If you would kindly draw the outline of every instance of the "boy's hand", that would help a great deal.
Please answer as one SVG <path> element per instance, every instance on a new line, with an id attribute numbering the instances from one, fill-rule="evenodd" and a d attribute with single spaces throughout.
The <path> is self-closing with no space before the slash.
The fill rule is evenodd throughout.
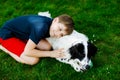
<path id="1" fill-rule="evenodd" d="M 50 56 L 50 57 L 57 58 L 64 57 L 65 56 L 63 47 L 62 49 L 59 49 L 51 51 Z"/>

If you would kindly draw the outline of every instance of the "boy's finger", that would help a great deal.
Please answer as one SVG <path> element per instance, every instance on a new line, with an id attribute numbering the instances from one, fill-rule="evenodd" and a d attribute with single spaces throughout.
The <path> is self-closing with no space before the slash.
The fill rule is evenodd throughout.
<path id="1" fill-rule="evenodd" d="M 64 52 L 64 48 L 61 48 L 60 51 Z"/>
<path id="2" fill-rule="evenodd" d="M 60 56 L 63 57 L 66 55 L 63 53 L 61 53 Z"/>
<path id="3" fill-rule="evenodd" d="M 58 49 L 60 50 L 64 50 L 64 48 L 60 48 L 62 49 Z"/>

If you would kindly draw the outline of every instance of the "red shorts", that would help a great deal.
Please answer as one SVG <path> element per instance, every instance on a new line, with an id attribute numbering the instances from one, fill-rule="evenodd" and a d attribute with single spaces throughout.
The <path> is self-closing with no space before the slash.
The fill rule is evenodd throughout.
<path id="1" fill-rule="evenodd" d="M 3 47 L 7 49 L 7 50 L 20 57 L 20 56 L 24 50 L 25 46 L 27 42 L 28 41 L 23 41 L 17 38 L 13 37 L 5 40 L 4 41 L 1 37 L 0 39 L 0 43 L 2 46 Z"/>

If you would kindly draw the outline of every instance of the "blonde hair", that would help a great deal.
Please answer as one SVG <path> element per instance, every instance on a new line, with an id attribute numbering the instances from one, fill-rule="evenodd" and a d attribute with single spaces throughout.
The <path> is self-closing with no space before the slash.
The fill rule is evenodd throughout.
<path id="1" fill-rule="evenodd" d="M 59 16 L 58 15 L 59 21 L 59 23 L 61 23 L 65 25 L 68 29 L 68 33 L 72 33 L 72 32 L 74 28 L 74 22 L 72 18 L 68 15 L 67 14 L 63 14 Z"/>

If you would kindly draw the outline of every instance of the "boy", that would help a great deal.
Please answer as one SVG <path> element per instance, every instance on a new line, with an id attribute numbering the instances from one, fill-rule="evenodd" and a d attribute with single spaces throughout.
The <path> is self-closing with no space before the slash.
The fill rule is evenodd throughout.
<path id="1" fill-rule="evenodd" d="M 63 54 L 63 49 L 60 49 L 51 51 L 51 46 L 45 39 L 45 38 L 50 37 L 56 37 L 58 38 L 63 36 L 68 35 L 72 33 L 74 27 L 74 23 L 71 17 L 67 15 L 61 15 L 53 19 L 44 16 L 32 15 L 29 15 L 25 16 L 21 16 L 14 19 L 12 19 L 6 22 L 3 26 L 0 31 L 0 42 L 2 46 L 0 46 L 0 50 L 1 49 L 7 53 L 11 56 L 17 61 L 23 63 L 31 65 L 38 63 L 40 57 L 52 57 L 54 58 L 61 57 L 65 56 Z M 9 47 L 10 49 L 12 51 L 9 51 Z M 13 43 L 9 42 L 12 41 L 13 41 Z M 17 52 L 18 49 L 18 54 Z M 20 49 L 21 51 L 20 53 Z M 21 47 L 22 46 L 24 47 Z"/>

